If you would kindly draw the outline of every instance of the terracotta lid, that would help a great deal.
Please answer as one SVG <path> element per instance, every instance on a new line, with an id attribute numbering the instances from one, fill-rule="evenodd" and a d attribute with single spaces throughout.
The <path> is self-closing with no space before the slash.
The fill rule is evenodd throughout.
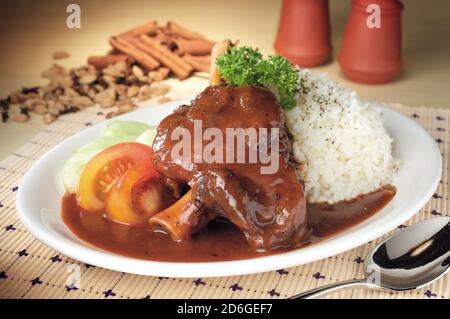
<path id="1" fill-rule="evenodd" d="M 400 1 L 396 0 L 353 0 L 352 2 L 352 6 L 353 6 L 364 11 L 366 11 L 368 6 L 374 4 L 379 5 L 383 13 L 383 14 L 396 13 L 403 10 L 404 6 L 403 5 Z"/>

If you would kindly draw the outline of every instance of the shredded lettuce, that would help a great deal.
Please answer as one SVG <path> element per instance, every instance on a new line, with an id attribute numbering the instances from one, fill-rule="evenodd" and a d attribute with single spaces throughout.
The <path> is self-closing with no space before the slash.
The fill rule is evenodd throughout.
<path id="1" fill-rule="evenodd" d="M 105 126 L 100 133 L 100 136 L 104 136 L 123 137 L 133 137 L 132 140 L 133 140 L 142 133 L 150 128 L 150 126 L 146 124 L 140 122 L 130 121 L 109 121 Z"/>
<path id="2" fill-rule="evenodd" d="M 156 135 L 156 130 L 155 128 L 151 128 L 145 131 L 136 138 L 135 142 L 141 143 L 147 145 L 151 147 L 153 143 L 153 141 Z"/>

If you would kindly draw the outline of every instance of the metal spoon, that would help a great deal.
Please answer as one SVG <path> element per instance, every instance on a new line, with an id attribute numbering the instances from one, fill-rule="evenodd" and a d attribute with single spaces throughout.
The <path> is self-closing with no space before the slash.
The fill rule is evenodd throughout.
<path id="1" fill-rule="evenodd" d="M 450 217 L 439 217 L 426 220 L 408 227 L 398 232 L 377 245 L 365 258 L 364 267 L 366 278 L 345 281 L 324 286 L 307 292 L 301 293 L 289 298 L 294 299 L 314 298 L 328 294 L 344 288 L 366 288 L 379 289 L 398 292 L 420 288 L 431 283 L 444 275 L 450 269 Z"/>

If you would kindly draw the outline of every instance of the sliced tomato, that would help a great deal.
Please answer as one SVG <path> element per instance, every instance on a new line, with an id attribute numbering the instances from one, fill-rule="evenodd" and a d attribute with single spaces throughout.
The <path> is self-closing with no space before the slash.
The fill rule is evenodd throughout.
<path id="1" fill-rule="evenodd" d="M 163 188 L 157 177 L 157 173 L 153 166 L 151 161 L 142 161 L 129 169 L 111 188 L 108 193 L 106 198 L 105 205 L 106 215 L 111 219 L 122 224 L 133 225 L 145 223 L 149 218 L 163 209 Z"/>
<path id="2" fill-rule="evenodd" d="M 143 144 L 130 142 L 131 143 L 121 143 L 108 148 L 98 154 L 89 161 L 81 175 L 78 196 L 79 205 L 86 210 L 96 212 L 102 212 L 104 208 L 104 202 L 106 195 L 110 189 L 123 174 L 136 164 L 143 161 L 151 162 L 153 153 L 151 148 Z"/>

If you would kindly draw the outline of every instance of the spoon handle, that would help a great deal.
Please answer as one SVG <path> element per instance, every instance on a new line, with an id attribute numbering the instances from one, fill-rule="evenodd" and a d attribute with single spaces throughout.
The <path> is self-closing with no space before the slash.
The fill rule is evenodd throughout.
<path id="1" fill-rule="evenodd" d="M 365 279 L 353 279 L 355 280 L 350 280 L 334 283 L 317 288 L 306 292 L 300 293 L 288 298 L 291 299 L 310 299 L 320 297 L 335 292 L 336 290 L 343 289 L 366 288 L 377 288 L 379 287 L 369 282 Z"/>

